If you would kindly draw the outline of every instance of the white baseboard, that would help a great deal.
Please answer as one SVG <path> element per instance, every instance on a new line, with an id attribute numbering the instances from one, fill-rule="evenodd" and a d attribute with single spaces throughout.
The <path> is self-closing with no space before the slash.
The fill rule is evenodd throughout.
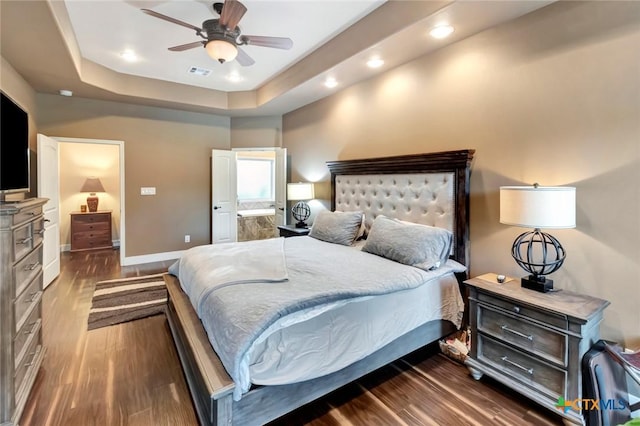
<path id="1" fill-rule="evenodd" d="M 157 262 L 171 260 L 179 259 L 183 255 L 184 251 L 175 251 L 171 252 L 157 253 L 146 255 L 133 256 L 125 257 L 122 263 L 122 266 L 127 266 L 146 263 Z"/>
<path id="2" fill-rule="evenodd" d="M 71 248 L 70 244 L 62 244 L 64 245 L 60 245 L 60 252 L 68 252 L 72 249 Z M 112 243 L 115 249 L 120 247 L 120 240 L 113 240 Z"/>

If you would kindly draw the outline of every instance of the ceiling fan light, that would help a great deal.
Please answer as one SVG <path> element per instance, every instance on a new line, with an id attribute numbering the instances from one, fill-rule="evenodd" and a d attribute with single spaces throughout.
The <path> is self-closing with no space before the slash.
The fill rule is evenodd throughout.
<path id="1" fill-rule="evenodd" d="M 235 59 L 238 53 L 237 47 L 227 41 L 223 40 L 210 40 L 206 45 L 206 50 L 209 56 L 214 59 L 219 61 L 221 63 Z"/>

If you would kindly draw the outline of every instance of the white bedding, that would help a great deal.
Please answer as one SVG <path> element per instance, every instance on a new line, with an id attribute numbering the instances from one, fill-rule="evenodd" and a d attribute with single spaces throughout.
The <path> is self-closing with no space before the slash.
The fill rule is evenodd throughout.
<path id="1" fill-rule="evenodd" d="M 189 296 L 216 352 L 235 383 L 234 399 L 239 400 L 252 384 L 288 384 L 328 374 L 367 356 L 396 338 L 432 319 L 446 319 L 459 326 L 464 308 L 453 272 L 463 272 L 465 267 L 451 260 L 436 270 L 425 271 L 349 247 L 320 241 L 310 237 L 297 237 L 284 240 L 284 247 L 271 241 L 224 244 L 190 249 L 170 271 L 179 276 L 182 287 Z M 229 256 L 234 257 L 242 252 L 238 261 L 244 263 L 271 258 L 278 264 L 284 257 L 285 275 L 278 267 L 277 281 L 269 274 L 261 281 L 258 275 L 249 280 L 232 275 L 229 282 L 218 279 L 231 269 Z"/>
<path id="2" fill-rule="evenodd" d="M 278 385 L 304 381 L 332 373 L 359 360 L 404 334 L 427 322 L 449 316 L 445 312 L 463 313 L 464 307 L 455 276 L 450 272 L 417 288 L 384 295 L 362 297 L 286 316 L 267 329 L 256 341 L 249 350 L 242 369 L 249 376 L 242 379 L 258 385 Z"/>

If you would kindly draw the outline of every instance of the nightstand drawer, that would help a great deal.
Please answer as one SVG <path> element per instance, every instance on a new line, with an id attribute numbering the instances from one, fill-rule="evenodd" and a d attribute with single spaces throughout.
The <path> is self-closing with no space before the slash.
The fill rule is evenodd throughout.
<path id="1" fill-rule="evenodd" d="M 104 231 L 108 231 L 111 225 L 107 222 L 97 222 L 95 223 L 78 223 L 74 225 L 74 230 L 78 232 L 88 232 L 101 230 Z"/>
<path id="2" fill-rule="evenodd" d="M 486 363 L 544 394 L 553 400 L 557 400 L 559 396 L 565 397 L 566 381 L 566 371 L 548 364 L 479 333 L 478 336 L 478 359 Z"/>
<path id="3" fill-rule="evenodd" d="M 525 305 L 514 302 L 504 299 L 497 298 L 483 292 L 478 292 L 478 300 L 482 302 L 500 307 L 510 312 L 551 325 L 564 330 L 568 329 L 568 321 L 566 316 L 557 314 L 550 312 L 530 308 Z"/>
<path id="4" fill-rule="evenodd" d="M 518 315 L 505 314 L 491 307 L 478 304 L 478 330 L 499 339 L 510 343 L 517 347 L 546 359 L 559 365 L 567 366 L 567 336 L 563 334 L 536 324 Z"/>
<path id="5" fill-rule="evenodd" d="M 78 225 L 82 224 L 103 223 L 109 223 L 111 219 L 111 213 L 93 213 L 91 214 L 81 214 L 73 216 L 73 220 L 74 224 Z"/>

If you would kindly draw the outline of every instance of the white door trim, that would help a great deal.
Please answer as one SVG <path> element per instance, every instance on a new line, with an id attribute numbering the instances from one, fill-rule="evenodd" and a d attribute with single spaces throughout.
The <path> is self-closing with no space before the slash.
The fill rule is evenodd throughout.
<path id="1" fill-rule="evenodd" d="M 119 170 L 120 192 L 120 264 L 123 265 L 127 264 L 126 262 L 125 249 L 126 245 L 125 236 L 126 235 L 125 228 L 125 166 L 124 145 L 124 141 L 116 140 L 91 139 L 79 138 L 56 137 L 51 137 L 59 142 L 95 144 L 117 145 L 119 148 Z"/>

